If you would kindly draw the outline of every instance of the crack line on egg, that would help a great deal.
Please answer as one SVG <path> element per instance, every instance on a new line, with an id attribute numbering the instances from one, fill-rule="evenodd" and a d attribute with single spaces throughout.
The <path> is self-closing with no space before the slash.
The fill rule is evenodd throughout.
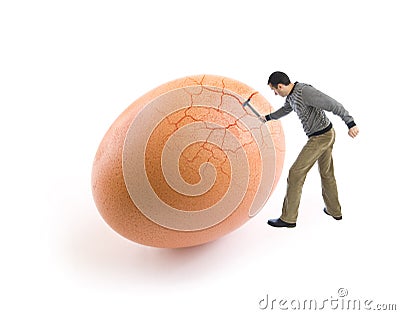
<path id="1" fill-rule="evenodd" d="M 245 196 L 253 189 L 248 189 L 248 181 L 252 181 L 255 191 L 250 193 L 255 195 L 259 188 L 258 184 L 261 175 L 252 166 L 248 165 L 250 173 L 237 179 L 235 173 L 230 170 L 228 156 L 240 160 L 243 155 L 243 162 L 248 164 L 248 152 L 259 152 L 253 137 L 253 131 L 260 130 L 260 126 L 254 128 L 254 123 L 247 126 L 243 119 L 254 121 L 254 118 L 241 106 L 243 99 L 226 89 L 226 85 L 223 78 L 220 88 L 207 86 L 183 87 L 183 91 L 187 96 L 188 102 L 177 110 L 169 114 L 164 110 L 158 110 L 164 117 L 151 132 L 147 141 L 145 162 L 146 166 L 156 151 L 161 152 L 155 155 L 164 154 L 164 149 L 179 151 L 180 161 L 177 165 L 191 171 L 191 182 L 187 182 L 184 173 L 179 170 L 180 177 L 188 184 L 193 184 L 193 178 L 200 180 L 195 174 L 201 175 L 200 171 L 209 174 L 211 170 L 215 169 L 216 173 L 229 179 L 228 188 L 233 185 L 244 193 L 243 198 L 249 198 Z M 187 196 L 176 191 L 166 182 L 162 178 L 168 179 L 163 166 L 159 159 L 154 161 L 154 166 L 149 165 L 145 167 L 147 178 L 151 184 L 153 191 L 158 194 L 160 201 L 166 202 L 171 195 L 183 200 L 179 202 L 171 204 L 176 210 L 181 205 L 193 205 L 188 208 L 182 209 L 191 213 L 201 212 L 213 208 L 212 203 L 220 201 L 227 192 L 220 192 L 217 199 L 207 206 L 203 203 L 200 208 L 195 207 L 199 199 L 212 190 L 216 179 L 213 179 L 212 185 L 199 196 L 191 194 Z M 175 147 L 180 141 L 184 141 L 186 136 L 181 131 L 186 126 L 195 126 L 199 123 L 203 126 L 204 140 L 190 144 L 194 151 L 189 155 L 186 148 Z M 217 100 L 215 105 L 196 103 L 204 97 Z M 158 140 L 157 145 L 152 145 L 152 154 L 146 155 L 153 138 Z M 236 206 L 227 212 L 225 210 L 226 215 L 234 211 L 245 199 L 238 199 Z M 180 222 L 169 221 L 166 226 L 176 225 L 176 229 Z M 228 136 L 238 142 L 227 141 Z M 235 114 L 230 112 L 230 108 L 235 108 Z M 173 136 L 178 142 L 170 142 Z M 253 92 L 251 98 L 259 92 Z M 160 213 L 151 215 L 160 217 Z M 175 94 L 180 92 L 176 89 Z M 184 164 L 180 162 L 187 160 Z M 197 164 L 193 166 L 195 160 Z M 152 180 L 157 177 L 157 181 Z M 201 82 L 205 79 L 204 75 Z"/>

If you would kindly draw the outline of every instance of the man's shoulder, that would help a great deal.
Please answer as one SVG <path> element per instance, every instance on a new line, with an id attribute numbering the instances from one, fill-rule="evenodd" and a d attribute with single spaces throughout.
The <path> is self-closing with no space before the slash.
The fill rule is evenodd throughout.
<path id="1" fill-rule="evenodd" d="M 305 88 L 308 89 L 308 88 L 312 88 L 314 87 L 310 84 L 306 83 L 297 82 L 296 87 L 297 89 L 302 90 Z"/>
<path id="2" fill-rule="evenodd" d="M 298 86 L 297 92 L 303 96 L 304 97 L 311 96 L 319 92 L 317 89 L 310 84 L 306 83 L 299 83 L 295 86 Z"/>

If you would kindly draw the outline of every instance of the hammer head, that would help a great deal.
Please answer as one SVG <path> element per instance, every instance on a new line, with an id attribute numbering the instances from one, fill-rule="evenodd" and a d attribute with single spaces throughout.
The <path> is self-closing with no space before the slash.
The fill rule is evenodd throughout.
<path id="1" fill-rule="evenodd" d="M 242 105 L 244 107 L 248 105 L 250 101 L 250 98 L 246 100 Z"/>
<path id="2" fill-rule="evenodd" d="M 244 107 L 246 107 L 247 106 L 257 117 L 262 123 L 265 123 L 266 121 L 265 117 L 259 114 L 255 108 L 250 104 L 250 98 L 241 105 Z"/>

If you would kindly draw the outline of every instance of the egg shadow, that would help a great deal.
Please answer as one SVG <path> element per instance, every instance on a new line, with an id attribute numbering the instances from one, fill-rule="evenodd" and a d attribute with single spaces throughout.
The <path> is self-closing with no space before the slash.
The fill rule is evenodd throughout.
<path id="1" fill-rule="evenodd" d="M 273 255 L 275 244 L 283 241 L 274 231 L 266 227 L 266 222 L 258 215 L 230 233 L 216 240 L 200 245 L 183 248 L 156 248 L 138 244 L 123 237 L 110 228 L 99 214 L 90 194 L 80 194 L 74 198 L 65 198 L 61 204 L 53 205 L 58 208 L 52 224 L 56 227 L 52 238 L 53 248 L 64 267 L 79 278 L 99 279 L 103 281 L 119 279 L 126 281 L 146 283 L 153 281 L 169 281 L 178 277 L 186 281 L 195 281 L 203 277 L 212 277 L 232 266 L 245 265 L 258 258 L 262 255 Z"/>
<path id="2" fill-rule="evenodd" d="M 249 248 L 243 239 L 239 242 L 232 238 L 233 233 L 211 242 L 200 245 L 184 248 L 156 248 L 138 244 L 124 238 L 115 232 L 100 218 L 95 209 L 90 209 L 92 214 L 75 225 L 72 231 L 63 234 L 61 248 L 63 258 L 70 268 L 80 277 L 99 277 L 112 279 L 119 278 L 129 280 L 145 282 L 158 281 L 165 281 L 178 277 L 194 281 L 200 277 L 209 276 L 224 269 L 227 262 L 245 258 L 245 253 Z"/>

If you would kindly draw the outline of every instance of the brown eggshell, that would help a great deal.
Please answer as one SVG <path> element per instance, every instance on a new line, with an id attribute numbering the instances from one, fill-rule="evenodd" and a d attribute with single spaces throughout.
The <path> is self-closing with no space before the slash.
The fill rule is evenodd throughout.
<path id="1" fill-rule="evenodd" d="M 193 246 L 214 240 L 238 228 L 262 209 L 277 184 L 283 166 L 285 147 L 283 130 L 279 121 L 271 121 L 266 124 L 257 119 L 248 107 L 243 108 L 242 103 L 251 97 L 251 105 L 262 114 L 270 113 L 272 109 L 268 101 L 259 93 L 243 83 L 229 78 L 211 75 L 199 75 L 175 80 L 162 85 L 144 95 L 130 105 L 115 121 L 104 136 L 95 157 L 92 173 L 92 192 L 98 210 L 110 227 L 129 240 L 149 246 L 174 248 Z"/>

